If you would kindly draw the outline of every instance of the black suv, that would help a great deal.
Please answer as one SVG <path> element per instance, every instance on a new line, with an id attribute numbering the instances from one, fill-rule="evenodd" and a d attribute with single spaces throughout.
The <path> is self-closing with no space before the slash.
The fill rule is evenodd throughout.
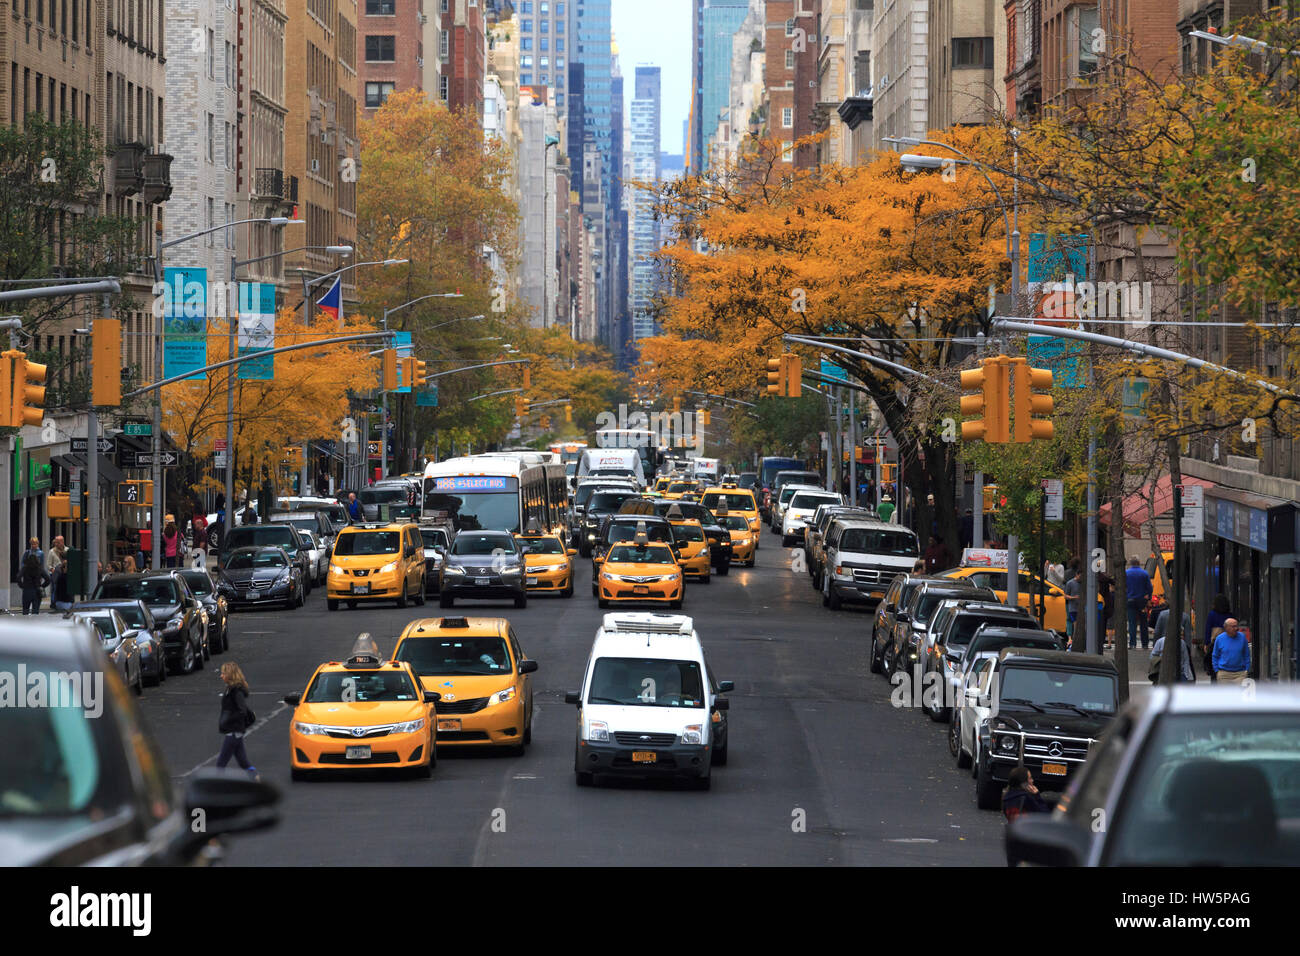
<path id="1" fill-rule="evenodd" d="M 640 497 L 638 493 L 630 488 L 598 488 L 591 493 L 585 505 L 578 534 L 578 546 L 582 557 L 590 557 L 599 536 L 599 531 L 603 520 L 607 515 L 617 514 L 624 503 L 630 499 L 636 499 Z"/>
<path id="2" fill-rule="evenodd" d="M 1113 720 L 1118 706 L 1118 674 L 1112 661 L 1100 655 L 1013 647 L 1003 649 L 992 665 L 990 717 L 980 728 L 974 762 L 977 804 L 982 809 L 1000 809 L 1001 795 L 1013 767 L 1023 764 L 1030 770 L 1040 790 L 1060 792 L 1085 763 L 1090 747 Z"/>
<path id="3" fill-rule="evenodd" d="M 683 520 L 694 520 L 700 523 L 708 540 L 711 554 L 711 565 L 713 572 L 721 576 L 726 576 L 729 571 L 732 557 L 731 533 L 720 525 L 716 517 L 709 509 L 698 503 L 676 500 L 654 500 L 653 505 L 656 514 L 666 516 L 671 509 L 677 508 Z"/>
<path id="4" fill-rule="evenodd" d="M 90 599 L 94 601 L 129 599 L 143 601 L 160 628 L 168 670 L 175 668 L 182 674 L 202 669 L 204 660 L 210 658 L 207 629 L 204 623 L 202 605 L 193 593 L 179 570 L 130 574 L 109 574 L 99 581 Z"/>

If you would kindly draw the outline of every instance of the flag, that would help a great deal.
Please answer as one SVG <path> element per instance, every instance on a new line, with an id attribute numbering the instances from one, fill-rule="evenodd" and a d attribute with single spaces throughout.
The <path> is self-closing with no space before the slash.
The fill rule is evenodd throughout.
<path id="1" fill-rule="evenodd" d="M 316 304 L 317 311 L 329 314 L 337 321 L 341 323 L 343 318 L 341 304 L 341 277 L 335 279 L 334 284 Z"/>

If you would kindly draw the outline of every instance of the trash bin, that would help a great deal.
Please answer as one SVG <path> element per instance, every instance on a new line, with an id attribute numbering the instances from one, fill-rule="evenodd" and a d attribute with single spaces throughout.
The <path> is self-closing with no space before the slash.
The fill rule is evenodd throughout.
<path id="1" fill-rule="evenodd" d="M 68 595 L 74 598 L 85 595 L 87 591 L 87 571 L 86 567 L 87 553 L 85 549 L 68 548 L 66 556 L 68 564 L 67 572 Z"/>

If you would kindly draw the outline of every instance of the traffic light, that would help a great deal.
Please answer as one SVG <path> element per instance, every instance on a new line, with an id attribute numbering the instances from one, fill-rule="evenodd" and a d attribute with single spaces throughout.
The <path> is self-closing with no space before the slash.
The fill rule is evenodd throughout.
<path id="1" fill-rule="evenodd" d="M 382 391 L 395 391 L 398 387 L 398 361 L 396 349 L 384 349 L 382 356 Z"/>
<path id="2" fill-rule="evenodd" d="M 572 423 L 572 404 L 567 404 L 564 406 L 565 418 L 566 423 Z"/>
<path id="3" fill-rule="evenodd" d="M 1054 410 L 1054 400 L 1050 393 L 1053 383 L 1052 370 L 1031 368 L 1024 359 L 1014 359 L 1015 410 L 1014 442 L 1022 443 L 1038 440 L 1050 440 L 1054 434 L 1054 426 L 1050 418 Z M 1036 414 L 1049 418 L 1035 418 Z"/>
<path id="4" fill-rule="evenodd" d="M 697 422 L 700 426 L 704 426 L 706 427 L 711 425 L 711 417 L 710 410 L 706 408 L 698 410 L 697 415 Z"/>
<path id="5" fill-rule="evenodd" d="M 802 369 L 800 357 L 794 354 L 787 353 L 784 357 L 786 363 L 785 368 L 785 393 L 787 397 L 797 398 L 801 396 L 801 387 Z"/>
<path id="6" fill-rule="evenodd" d="M 517 396 L 514 401 L 515 405 L 515 414 L 516 418 L 525 418 L 529 413 L 529 401 L 524 396 Z"/>
<path id="7" fill-rule="evenodd" d="M 540 420 L 540 425 L 543 430 L 549 430 L 551 427 L 551 420 L 549 416 L 542 416 Z"/>
<path id="8" fill-rule="evenodd" d="M 962 392 L 972 391 L 976 394 L 963 394 L 960 400 L 960 411 L 963 416 L 983 416 L 961 424 L 961 436 L 963 440 L 982 439 L 989 443 L 1005 443 L 1009 441 L 1008 407 L 1009 403 L 1008 385 L 1009 381 L 1008 366 L 1009 360 L 1005 355 L 982 360 L 982 368 L 961 371 L 960 378 Z"/>
<path id="9" fill-rule="evenodd" d="M 93 322 L 92 343 L 92 405 L 102 407 L 116 407 L 121 405 L 122 399 L 121 374 L 122 348 L 122 336 L 121 321 L 117 319 L 98 319 Z"/>
<path id="10" fill-rule="evenodd" d="M 421 360 L 415 359 L 413 362 L 413 372 L 411 378 L 411 384 L 413 388 L 425 386 L 428 382 L 427 363 Z"/>
<path id="11" fill-rule="evenodd" d="M 531 388 L 531 375 L 529 366 L 524 366 L 522 371 L 523 377 L 523 383 L 522 387 L 526 391 Z"/>
<path id="12" fill-rule="evenodd" d="M 784 395 L 786 362 L 784 356 L 767 360 L 766 393 L 771 396 L 779 396 Z"/>
<path id="13" fill-rule="evenodd" d="M 39 426 L 43 420 L 44 414 L 43 405 L 46 392 L 44 385 L 47 373 L 46 366 L 28 360 L 24 352 L 9 349 L 0 356 L 4 365 L 3 382 L 8 400 L 1 424 L 11 427 L 21 427 L 25 425 Z M 121 366 L 115 365 L 115 370 L 119 370 Z"/>

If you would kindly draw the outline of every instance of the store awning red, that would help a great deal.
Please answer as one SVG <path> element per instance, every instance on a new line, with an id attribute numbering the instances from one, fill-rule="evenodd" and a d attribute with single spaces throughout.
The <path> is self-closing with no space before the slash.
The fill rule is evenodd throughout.
<path id="1" fill-rule="evenodd" d="M 1126 497 L 1123 502 L 1124 532 L 1130 537 L 1142 537 L 1142 526 L 1152 518 L 1166 515 L 1173 508 L 1173 498 L 1170 475 L 1166 474 L 1154 482 L 1149 482 L 1138 491 Z M 1184 475 L 1183 486 L 1214 487 L 1214 482 Z M 1099 508 L 1099 523 L 1109 527 L 1111 506 L 1108 502 Z"/>

